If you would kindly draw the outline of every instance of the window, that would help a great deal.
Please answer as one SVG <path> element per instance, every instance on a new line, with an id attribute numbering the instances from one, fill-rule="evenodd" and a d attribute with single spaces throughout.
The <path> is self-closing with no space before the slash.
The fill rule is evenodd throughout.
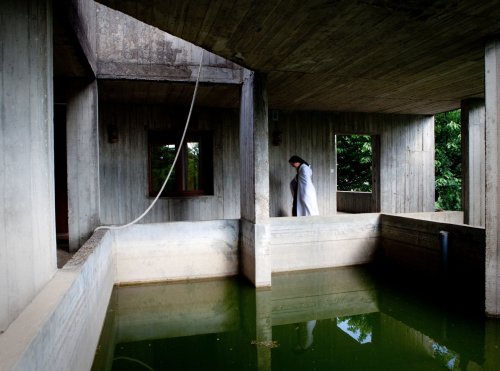
<path id="1" fill-rule="evenodd" d="M 343 191 L 372 192 L 372 137 L 369 135 L 337 135 L 337 191 Z"/>
<path id="2" fill-rule="evenodd" d="M 213 195 L 213 141 L 211 132 L 196 132 L 187 134 L 179 155 L 176 165 L 162 194 L 162 197 L 189 196 L 204 195 Z M 149 196 L 156 196 L 160 190 L 163 183 L 172 165 L 181 137 L 182 133 L 150 131 L 148 136 L 149 146 Z"/>

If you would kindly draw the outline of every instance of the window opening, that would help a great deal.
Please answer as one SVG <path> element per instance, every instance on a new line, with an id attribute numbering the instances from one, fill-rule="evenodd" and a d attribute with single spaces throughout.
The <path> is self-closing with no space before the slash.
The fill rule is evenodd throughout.
<path id="1" fill-rule="evenodd" d="M 461 164 L 462 160 L 461 147 L 461 110 L 452 111 L 441 113 L 435 115 L 435 208 L 438 210 L 456 210 L 458 211 L 462 209 L 462 185 Z"/>
<path id="2" fill-rule="evenodd" d="M 372 192 L 372 139 L 370 135 L 337 135 L 337 191 L 343 191 Z"/>
<path id="3" fill-rule="evenodd" d="M 211 132 L 199 132 L 189 134 L 181 150 L 179 159 L 163 192 L 162 197 L 209 195 L 213 195 L 213 163 L 212 136 Z M 157 195 L 172 165 L 180 138 L 180 134 L 168 132 L 149 132 L 149 195 L 153 197 Z"/>

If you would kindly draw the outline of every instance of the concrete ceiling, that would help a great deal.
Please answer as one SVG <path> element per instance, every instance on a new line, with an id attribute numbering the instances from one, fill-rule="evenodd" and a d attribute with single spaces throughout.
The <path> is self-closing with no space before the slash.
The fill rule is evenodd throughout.
<path id="1" fill-rule="evenodd" d="M 104 4 L 251 69 L 267 73 L 269 102 L 270 108 L 431 114 L 459 107 L 461 98 L 484 97 L 484 44 L 500 32 L 500 8 L 496 1 L 450 0 L 330 0 L 262 0 L 258 1 L 238 0 L 191 0 L 175 1 L 153 0 L 99 0 Z"/>

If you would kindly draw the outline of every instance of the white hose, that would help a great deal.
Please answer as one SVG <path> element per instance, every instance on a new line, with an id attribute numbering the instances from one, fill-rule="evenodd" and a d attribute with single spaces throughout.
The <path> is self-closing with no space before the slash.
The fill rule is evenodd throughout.
<path id="1" fill-rule="evenodd" d="M 101 229 L 113 229 L 111 230 L 123 229 L 140 221 L 143 217 L 147 215 L 149 211 L 153 208 L 156 203 L 161 195 L 167 183 L 174 168 L 180 153 L 185 137 L 189 124 L 195 100 L 197 93 L 201 71 L 203 56 L 203 48 L 201 54 L 198 71 L 195 87 L 184 131 L 181 138 L 180 143 L 175 156 L 173 162 L 160 190 L 154 200 L 146 210 L 138 217 L 134 220 L 126 224 L 118 226 L 101 226 L 96 228 L 94 232 Z"/>

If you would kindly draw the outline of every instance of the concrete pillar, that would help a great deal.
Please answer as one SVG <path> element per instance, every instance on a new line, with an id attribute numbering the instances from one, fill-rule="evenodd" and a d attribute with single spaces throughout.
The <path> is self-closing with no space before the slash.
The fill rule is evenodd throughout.
<path id="1" fill-rule="evenodd" d="M 269 171 L 268 128 L 267 81 L 264 75 L 246 70 L 244 76 L 244 82 L 242 88 L 240 118 L 240 165 L 241 211 L 242 226 L 241 265 L 243 274 L 257 287 L 271 286 L 271 267 L 270 250 L 268 242 L 269 238 Z"/>
<path id="2" fill-rule="evenodd" d="M 99 224 L 99 194 L 98 143 L 98 125 L 97 82 L 78 83 L 73 85 L 74 92 L 68 101 L 67 110 L 67 133 L 68 199 L 68 221 L 69 247 L 70 251 L 76 251 L 89 238 L 93 231 Z"/>
<path id="3" fill-rule="evenodd" d="M 52 36 L 52 5 L 50 1 L 27 0 L 6 0 L 0 3 L 0 191 L 0 333 L 4 331 L 49 280 L 57 270 L 56 253 L 53 141 L 53 112 L 52 63 L 53 59 Z"/>
<path id="4" fill-rule="evenodd" d="M 475 226 L 485 226 L 485 123 L 485 103 L 483 99 L 468 99 L 461 102 L 461 130 L 462 152 L 462 200 L 464 215 L 464 223 Z"/>
<path id="5" fill-rule="evenodd" d="M 487 44 L 485 50 L 485 92 L 486 126 L 485 130 L 486 140 L 486 219 L 485 223 L 486 229 L 486 264 L 485 268 L 486 278 L 486 293 L 485 291 L 486 303 L 485 308 L 488 315 L 496 316 L 500 315 L 499 254 L 500 230 L 498 223 L 498 219 L 500 208 L 500 190 L 499 186 L 500 178 L 500 148 L 499 144 L 500 136 L 499 124 L 500 118 L 500 41 L 492 41 Z"/>

